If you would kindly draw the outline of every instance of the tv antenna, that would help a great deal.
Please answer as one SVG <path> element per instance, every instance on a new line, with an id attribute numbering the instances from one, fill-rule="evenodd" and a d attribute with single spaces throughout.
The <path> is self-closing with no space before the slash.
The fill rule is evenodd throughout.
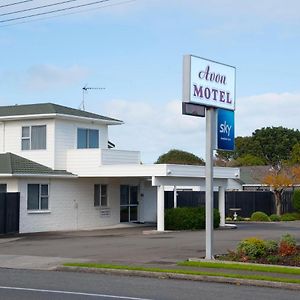
<path id="1" fill-rule="evenodd" d="M 89 90 L 103 90 L 106 88 L 102 87 L 88 87 L 87 83 L 82 89 L 82 102 L 80 104 L 79 110 L 80 109 L 84 111 L 85 111 L 85 95 L 88 91 Z"/>

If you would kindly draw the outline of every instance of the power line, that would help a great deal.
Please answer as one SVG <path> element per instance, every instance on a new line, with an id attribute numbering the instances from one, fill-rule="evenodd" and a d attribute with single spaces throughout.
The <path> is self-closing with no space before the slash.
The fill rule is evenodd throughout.
<path id="1" fill-rule="evenodd" d="M 77 0 L 66 0 L 68 1 L 64 1 L 50 4 L 34 7 L 26 9 L 24 9 L 16 11 L 5 13 L 0 14 L 0 16 L 3 16 L 15 14 L 29 11 L 36 10 L 49 7 L 56 6 L 72 2 L 79 1 Z"/>
<path id="2" fill-rule="evenodd" d="M 0 8 L 2 8 L 16 5 L 25 3 L 35 1 L 33 0 L 24 0 L 22 1 L 16 2 L 8 4 L 2 5 L 0 5 Z"/>
<path id="3" fill-rule="evenodd" d="M 111 1 L 112 0 L 99 0 L 101 1 L 96 1 L 84 4 L 77 5 L 59 9 L 49 11 L 45 12 L 38 13 L 25 16 L 8 19 L 2 20 L 0 20 L 0 23 L 4 23 L 18 20 L 25 19 L 38 16 L 45 15 L 58 12 L 70 10 L 78 8 L 90 6 L 94 5 Z"/>
<path id="4" fill-rule="evenodd" d="M 130 3 L 137 1 L 138 0 L 127 0 L 116 3 L 103 5 L 93 8 L 71 12 L 46 17 L 31 19 L 33 20 L 28 20 L 14 23 L 10 24 L 0 25 L 0 28 L 12 26 L 22 24 L 33 22 L 46 20 L 49 19 L 56 18 L 64 16 L 72 15 L 82 13 L 88 12 L 109 7 L 118 6 Z"/>

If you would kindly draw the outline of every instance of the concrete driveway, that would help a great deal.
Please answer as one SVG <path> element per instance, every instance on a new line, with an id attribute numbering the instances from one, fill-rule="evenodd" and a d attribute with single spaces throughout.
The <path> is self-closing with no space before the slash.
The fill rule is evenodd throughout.
<path id="1" fill-rule="evenodd" d="M 8 267 L 22 264 L 26 269 L 26 266 L 36 265 L 39 269 L 43 263 L 49 267 L 61 262 L 79 260 L 95 261 L 107 263 L 138 264 L 169 264 L 192 257 L 203 257 L 205 254 L 205 231 L 168 232 L 162 233 L 154 233 L 151 227 L 132 227 L 130 228 L 69 232 L 60 232 L 29 234 L 16 238 L 0 238 L 0 267 Z M 214 248 L 214 254 L 220 254 L 224 253 L 229 249 L 234 249 L 239 241 L 244 238 L 252 236 L 278 240 L 283 233 L 292 233 L 296 238 L 298 243 L 300 243 L 300 221 L 293 222 L 267 223 L 248 223 L 238 224 L 237 229 L 221 229 L 215 230 L 214 239 L 215 243 Z"/>

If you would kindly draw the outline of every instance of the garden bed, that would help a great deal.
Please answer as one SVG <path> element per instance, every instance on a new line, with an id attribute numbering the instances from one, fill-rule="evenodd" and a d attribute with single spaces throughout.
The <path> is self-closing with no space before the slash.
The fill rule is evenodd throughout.
<path id="1" fill-rule="evenodd" d="M 296 241 L 294 237 L 288 234 L 284 234 L 281 238 L 279 242 L 271 240 L 263 240 L 258 238 L 252 237 L 241 241 L 238 245 L 236 251 L 230 251 L 226 254 L 216 257 L 216 259 L 220 260 L 238 262 L 242 262 L 263 264 L 267 264 L 289 266 L 293 266 L 300 267 L 300 245 L 296 245 Z"/>

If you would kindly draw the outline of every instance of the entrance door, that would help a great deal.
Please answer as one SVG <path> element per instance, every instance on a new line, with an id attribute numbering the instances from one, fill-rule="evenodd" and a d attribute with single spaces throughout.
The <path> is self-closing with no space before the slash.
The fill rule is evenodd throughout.
<path id="1" fill-rule="evenodd" d="M 120 222 L 134 222 L 138 221 L 138 186 L 121 185 L 120 188 Z"/>

